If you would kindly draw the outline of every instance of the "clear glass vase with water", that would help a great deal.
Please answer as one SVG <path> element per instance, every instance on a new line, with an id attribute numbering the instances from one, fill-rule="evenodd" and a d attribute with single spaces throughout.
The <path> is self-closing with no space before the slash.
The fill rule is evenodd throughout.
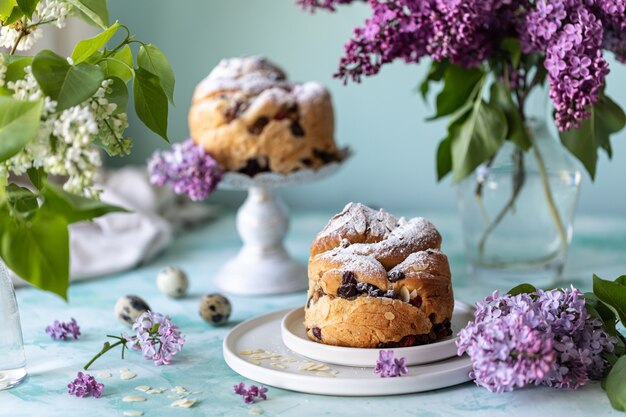
<path id="1" fill-rule="evenodd" d="M 474 174 L 458 185 L 458 201 L 464 233 L 464 240 L 470 272 L 474 277 L 499 289 L 506 290 L 522 282 L 528 282 L 540 287 L 554 286 L 562 275 L 568 248 L 573 232 L 573 221 L 576 210 L 581 180 L 581 173 L 574 159 L 550 132 L 545 119 L 529 119 L 527 123 L 528 131 L 532 135 L 534 147 L 525 152 L 511 142 L 506 142 L 490 162 L 476 170 Z"/>
<path id="2" fill-rule="evenodd" d="M 18 384 L 24 380 L 27 374 L 26 369 L 26 361 L 24 353 L 22 333 L 17 302 L 13 285 L 5 265 L 0 258 L 0 390 L 10 388 Z"/>

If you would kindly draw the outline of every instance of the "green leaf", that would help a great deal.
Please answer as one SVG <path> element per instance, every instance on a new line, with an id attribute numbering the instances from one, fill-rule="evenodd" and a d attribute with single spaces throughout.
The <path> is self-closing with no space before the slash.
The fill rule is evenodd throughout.
<path id="1" fill-rule="evenodd" d="M 109 26 L 109 18 L 106 0 L 65 0 L 70 4 L 79 12 L 79 16 L 88 23 L 99 27 L 104 30 Z"/>
<path id="2" fill-rule="evenodd" d="M 39 207 L 36 195 L 27 188 L 19 186 L 13 183 L 7 185 L 8 201 L 15 211 L 27 218 L 32 217 Z"/>
<path id="3" fill-rule="evenodd" d="M 593 181 L 595 178 L 598 156 L 598 149 L 603 148 L 610 157 L 612 153 L 610 141 L 610 136 L 622 130 L 626 124 L 626 116 L 621 108 L 607 96 L 601 95 L 599 100 L 591 109 L 591 116 L 586 120 L 580 123 L 580 128 L 573 128 L 568 131 L 560 132 L 561 141 L 565 146 L 574 156 L 580 160 L 588 172 Z"/>
<path id="4" fill-rule="evenodd" d="M 448 65 L 445 71 L 444 78 L 444 87 L 437 97 L 436 102 L 436 114 L 427 120 L 432 120 L 449 115 L 457 111 L 461 108 L 469 101 L 474 101 L 478 83 L 484 81 L 485 74 L 482 70 L 474 68 L 470 69 L 455 65 Z"/>
<path id="5" fill-rule="evenodd" d="M 619 316 L 621 322 L 626 324 L 626 286 L 621 285 L 619 282 L 610 281 L 602 279 L 594 274 L 593 277 L 593 292 L 596 297 L 614 309 Z"/>
<path id="6" fill-rule="evenodd" d="M 501 48 L 509 53 L 513 67 L 515 68 L 519 67 L 521 56 L 521 46 L 519 40 L 516 38 L 506 38 L 500 42 Z"/>
<path id="7" fill-rule="evenodd" d="M 432 61 L 428 72 L 426 76 L 420 85 L 420 92 L 423 100 L 426 100 L 430 87 L 430 82 L 438 82 L 442 80 L 446 70 L 449 63 L 446 61 L 437 62 L 439 61 Z"/>
<path id="8" fill-rule="evenodd" d="M 44 182 L 47 178 L 47 174 L 43 168 L 32 168 L 32 167 L 27 170 L 27 174 L 33 186 L 40 190 L 43 188 Z"/>
<path id="9" fill-rule="evenodd" d="M 122 79 L 115 77 L 109 78 L 112 82 L 109 86 L 105 95 L 106 99 L 111 103 L 118 105 L 113 113 L 113 114 L 117 114 L 126 112 L 127 107 L 128 103 L 128 87 Z"/>
<path id="10" fill-rule="evenodd" d="M 123 80 L 125 83 L 131 80 L 134 76 L 134 69 L 132 52 L 128 44 L 119 51 L 110 57 L 106 58 L 98 64 L 104 71 L 106 79 L 107 78 L 117 77 Z"/>
<path id="11" fill-rule="evenodd" d="M 3 54 L 3 59 L 5 64 L 7 68 L 4 79 L 5 82 L 14 82 L 18 80 L 23 79 L 26 73 L 24 69 L 28 66 L 32 64 L 32 57 Z"/>
<path id="12" fill-rule="evenodd" d="M 0 20 L 3 21 L 8 17 L 9 17 L 13 9 L 16 4 L 16 0 L 0 0 Z"/>
<path id="13" fill-rule="evenodd" d="M 437 178 L 440 182 L 452 169 L 451 140 L 452 139 L 448 136 L 440 141 L 437 151 L 436 159 L 437 163 Z"/>
<path id="14" fill-rule="evenodd" d="M 506 117 L 508 129 L 506 136 L 509 140 L 525 151 L 527 151 L 532 145 L 531 139 L 525 124 L 519 111 L 513 100 L 511 91 L 504 83 L 496 82 L 492 83 L 491 90 L 490 103 L 495 106 L 500 108 Z"/>
<path id="15" fill-rule="evenodd" d="M 2 53 L 3 59 L 6 68 L 6 72 L 4 76 L 5 86 L 0 88 L 0 95 L 12 96 L 14 92 L 6 86 L 8 82 L 14 82 L 24 78 L 26 74 L 25 69 L 28 66 L 32 64 L 32 57 L 11 55 Z"/>
<path id="16" fill-rule="evenodd" d="M 96 65 L 85 63 L 81 63 L 77 65 L 70 65 L 66 59 L 49 50 L 45 50 L 40 52 L 34 57 L 32 65 L 32 72 L 43 92 L 48 96 L 58 102 L 57 110 L 61 111 L 79 104 L 91 97 L 99 89 L 104 78 L 104 74 L 101 68 Z"/>
<path id="17" fill-rule="evenodd" d="M 57 294 L 67 301 L 67 290 L 69 283 L 69 246 L 68 225 L 63 217 L 42 207 L 29 222 L 7 222 L 5 227 L 0 246 L 1 255 L 7 266 L 19 276 L 37 287 Z"/>
<path id="18" fill-rule="evenodd" d="M 108 42 L 114 35 L 120 26 L 118 22 L 117 22 L 97 35 L 91 38 L 82 40 L 77 43 L 72 53 L 72 59 L 74 64 L 78 64 L 86 60 L 106 45 Z"/>
<path id="19" fill-rule="evenodd" d="M 133 85 L 135 110 L 140 120 L 151 130 L 169 142 L 167 136 L 168 100 L 157 76 L 140 67 L 136 69 L 136 75 Z"/>
<path id="20" fill-rule="evenodd" d="M 155 75 L 159 78 L 162 87 L 170 102 L 174 103 L 173 93 L 174 95 L 175 81 L 174 74 L 170 64 L 165 55 L 155 46 L 151 44 L 140 46 L 138 57 L 138 66 Z"/>
<path id="21" fill-rule="evenodd" d="M 607 376 L 604 386 L 611 404 L 614 409 L 622 411 L 626 411 L 626 356 L 622 356 L 615 364 Z"/>
<path id="22" fill-rule="evenodd" d="M 32 19 L 33 14 L 36 9 L 36 7 L 40 0 L 17 0 L 17 3 L 20 8 L 24 14 L 28 19 Z"/>
<path id="23" fill-rule="evenodd" d="M 527 283 L 523 283 L 509 290 L 507 294 L 514 296 L 521 294 L 529 294 L 533 293 L 537 291 L 537 288 L 532 285 Z"/>
<path id="24" fill-rule="evenodd" d="M 32 101 L 19 101 L 12 98 L 2 96 L 0 99 L 0 162 L 5 161 L 19 152 L 30 142 L 37 136 L 40 121 L 42 105 L 42 101 L 30 102 Z"/>
<path id="25" fill-rule="evenodd" d="M 4 19 L 3 21 L 3 25 L 7 26 L 12 24 L 16 22 L 24 16 L 24 14 L 20 7 L 16 4 L 15 4 L 9 16 Z"/>
<path id="26" fill-rule="evenodd" d="M 107 204 L 97 200 L 88 199 L 65 191 L 59 187 L 47 181 L 43 190 L 44 202 L 42 206 L 55 213 L 63 217 L 68 224 L 89 220 L 109 213 L 118 212 L 128 212 L 123 208 Z"/>
<path id="27" fill-rule="evenodd" d="M 626 115 L 619 105 L 606 95 L 601 95 L 600 99 L 594 107 L 595 116 L 597 117 L 596 130 L 596 138 L 600 147 L 605 150 L 609 158 L 612 158 L 612 149 L 609 136 L 620 131 L 626 126 Z"/>
<path id="28" fill-rule="evenodd" d="M 484 101 L 478 93 L 476 101 L 468 117 L 461 125 L 458 133 L 452 140 L 451 144 L 453 167 L 452 171 L 453 177 L 453 182 L 457 182 L 468 176 L 480 165 L 496 153 L 504 141 L 507 130 L 506 116 L 498 108 Z"/>

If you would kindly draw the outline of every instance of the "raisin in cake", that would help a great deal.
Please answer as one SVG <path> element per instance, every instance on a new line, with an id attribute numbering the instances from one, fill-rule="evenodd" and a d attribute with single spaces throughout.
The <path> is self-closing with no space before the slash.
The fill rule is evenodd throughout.
<path id="1" fill-rule="evenodd" d="M 450 322 L 454 305 L 450 271 L 447 257 L 440 250 L 441 236 L 430 222 L 421 217 L 411 219 L 397 218 L 383 210 L 377 211 L 361 204 L 349 203 L 340 214 L 335 215 L 317 236 L 312 245 L 308 268 L 309 286 L 307 302 L 305 308 L 305 326 L 310 340 L 332 345 L 367 348 L 409 346 L 429 343 L 451 334 Z"/>
<path id="2" fill-rule="evenodd" d="M 330 96 L 327 90 L 318 83 L 310 82 L 300 84 L 287 81 L 284 71 L 265 59 L 257 57 L 223 59 L 196 88 L 189 114 L 189 125 L 192 138 L 217 160 L 224 170 L 241 172 L 253 176 L 260 172 L 269 171 L 287 173 L 304 168 L 317 168 L 325 164 L 339 159 L 339 153 L 334 140 L 334 115 Z"/>

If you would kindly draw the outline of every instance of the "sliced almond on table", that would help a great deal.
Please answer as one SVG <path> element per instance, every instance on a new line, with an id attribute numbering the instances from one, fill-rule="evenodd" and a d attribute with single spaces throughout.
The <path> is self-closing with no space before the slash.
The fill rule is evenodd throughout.
<path id="1" fill-rule="evenodd" d="M 171 407 L 186 408 L 190 408 L 196 403 L 196 399 L 178 399 L 170 404 Z"/>
<path id="2" fill-rule="evenodd" d="M 128 396 L 124 396 L 122 399 L 123 402 L 142 402 L 146 401 L 146 398 L 141 396 L 133 395 L 126 395 Z"/>
<path id="3" fill-rule="evenodd" d="M 146 385 L 140 385 L 135 388 L 135 390 L 143 392 L 146 392 L 150 390 L 152 388 Z"/>

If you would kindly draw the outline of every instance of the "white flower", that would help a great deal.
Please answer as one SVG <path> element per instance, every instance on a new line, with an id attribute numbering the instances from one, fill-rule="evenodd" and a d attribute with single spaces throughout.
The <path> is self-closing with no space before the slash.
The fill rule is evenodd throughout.
<path id="1" fill-rule="evenodd" d="M 4 87 L 5 83 L 5 78 L 7 70 L 7 66 L 4 63 L 4 57 L 1 53 L 0 55 L 0 87 Z"/>
<path id="2" fill-rule="evenodd" d="M 66 19 L 72 9 L 65 1 L 55 0 L 43 0 L 36 6 L 36 12 L 40 21 L 50 21 L 59 29 L 65 27 Z"/>
<path id="3" fill-rule="evenodd" d="M 17 51 L 25 51 L 30 50 L 33 46 L 43 35 L 41 25 L 48 23 L 54 24 L 58 28 L 64 28 L 66 19 L 71 10 L 71 6 L 63 0 L 42 0 L 37 6 L 31 22 L 24 27 L 24 22 L 21 20 L 9 26 L 2 26 L 0 29 L 0 46 L 11 49 L 19 39 L 19 43 L 17 46 Z M 23 33 L 20 40 L 20 32 L 24 32 Z"/>

